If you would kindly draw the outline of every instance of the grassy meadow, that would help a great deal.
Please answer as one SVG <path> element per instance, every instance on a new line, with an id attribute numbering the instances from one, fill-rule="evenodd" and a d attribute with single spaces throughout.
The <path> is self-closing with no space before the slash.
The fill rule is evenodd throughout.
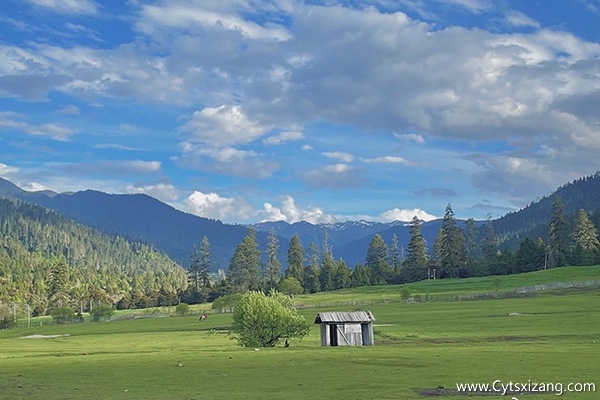
<path id="1" fill-rule="evenodd" d="M 114 320 L 108 322 L 65 325 L 33 325 L 0 332 L 0 399 L 415 399 L 424 399 L 423 393 L 440 393 L 448 389 L 452 399 L 505 398 L 451 393 L 458 383 L 526 382 L 553 383 L 596 383 L 596 393 L 533 394 L 515 395 L 517 399 L 596 399 L 600 394 L 600 290 L 596 287 L 543 291 L 524 296 L 472 301 L 439 301 L 408 303 L 400 301 L 401 286 L 382 286 L 298 297 L 297 302 L 305 306 L 300 311 L 312 325 L 317 311 L 369 309 L 375 314 L 375 346 L 321 348 L 317 326 L 313 324 L 309 336 L 287 348 L 255 349 L 240 348 L 226 335 L 231 316 L 227 314 L 214 314 L 200 324 L 196 316 Z M 501 278 L 499 292 L 542 283 L 600 279 L 600 266 L 557 269 Z M 459 280 L 437 280 L 410 284 L 411 293 L 431 296 L 464 293 L 496 292 L 491 277 Z M 50 338 L 23 338 L 30 335 L 69 335 Z M 350 301 L 373 302 L 367 307 L 355 307 Z M 328 303 L 336 304 L 335 308 L 325 308 Z"/>

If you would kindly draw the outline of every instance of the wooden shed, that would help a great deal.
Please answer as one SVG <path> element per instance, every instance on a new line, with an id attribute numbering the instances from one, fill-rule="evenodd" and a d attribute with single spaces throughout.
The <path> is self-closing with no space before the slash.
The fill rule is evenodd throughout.
<path id="1" fill-rule="evenodd" d="M 373 315 L 370 311 L 355 311 L 353 312 L 322 312 L 317 314 L 315 320 L 314 324 L 320 324 L 321 346 L 351 346 L 374 345 L 373 330 L 373 322 L 375 319 Z"/>

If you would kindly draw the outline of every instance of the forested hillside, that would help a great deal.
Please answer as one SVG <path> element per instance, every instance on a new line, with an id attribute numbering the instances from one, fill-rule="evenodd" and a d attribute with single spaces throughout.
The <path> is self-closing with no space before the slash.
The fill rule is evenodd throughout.
<path id="1" fill-rule="evenodd" d="M 43 313 L 53 306 L 54 301 L 67 301 L 79 308 L 88 308 L 90 303 L 115 303 L 123 307 L 153 305 L 176 302 L 178 294 L 187 287 L 187 275 L 185 270 L 166 256 L 153 250 L 147 245 L 129 242 L 121 237 L 102 234 L 88 227 L 76 223 L 42 207 L 16 200 L 0 197 L 0 303 L 28 304 L 35 313 Z"/>

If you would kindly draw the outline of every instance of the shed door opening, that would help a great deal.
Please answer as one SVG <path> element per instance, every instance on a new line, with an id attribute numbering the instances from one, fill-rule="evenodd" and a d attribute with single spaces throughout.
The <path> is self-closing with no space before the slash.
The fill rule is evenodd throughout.
<path id="1" fill-rule="evenodd" d="M 332 324 L 330 325 L 329 326 L 330 342 L 330 346 L 338 346 L 338 328 L 336 324 Z"/>

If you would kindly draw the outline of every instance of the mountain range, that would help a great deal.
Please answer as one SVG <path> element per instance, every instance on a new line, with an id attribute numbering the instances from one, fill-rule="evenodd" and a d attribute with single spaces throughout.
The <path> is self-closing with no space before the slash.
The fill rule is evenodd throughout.
<path id="1" fill-rule="evenodd" d="M 17 198 L 49 208 L 74 220 L 108 234 L 117 235 L 133 241 L 146 243 L 163 252 L 181 265 L 188 265 L 193 248 L 198 245 L 205 234 L 209 239 L 214 270 L 226 269 L 235 249 L 247 232 L 247 226 L 231 224 L 186 213 L 145 194 L 109 194 L 92 190 L 88 190 L 72 193 L 56 193 L 51 191 L 31 192 L 23 190 L 8 180 L 0 178 L 0 196 Z M 291 224 L 283 221 L 254 224 L 259 246 L 265 254 L 268 232 L 274 230 L 280 242 L 280 259 L 285 266 L 288 244 L 293 234 L 297 234 L 305 248 L 313 241 L 321 247 L 326 232 L 335 258 L 343 258 L 349 266 L 364 262 L 369 243 L 375 234 L 380 234 L 389 245 L 393 235 L 397 236 L 400 249 L 407 247 L 410 236 L 407 220 L 388 223 L 361 221 L 349 221 L 332 224 L 312 224 L 304 221 Z M 592 212 L 600 209 L 600 172 L 567 184 L 557 189 L 554 193 L 530 204 L 521 210 L 509 213 L 492 222 L 500 240 L 501 248 L 514 250 L 526 236 L 546 239 L 551 207 L 551 197 L 555 194 L 562 198 L 568 216 L 580 209 Z M 432 245 L 441 225 L 441 219 L 422 223 L 421 230 L 428 244 Z M 477 221 L 480 228 L 486 221 Z M 600 218 L 600 213 L 595 213 L 593 217 Z M 461 226 L 465 221 L 458 221 Z"/>

